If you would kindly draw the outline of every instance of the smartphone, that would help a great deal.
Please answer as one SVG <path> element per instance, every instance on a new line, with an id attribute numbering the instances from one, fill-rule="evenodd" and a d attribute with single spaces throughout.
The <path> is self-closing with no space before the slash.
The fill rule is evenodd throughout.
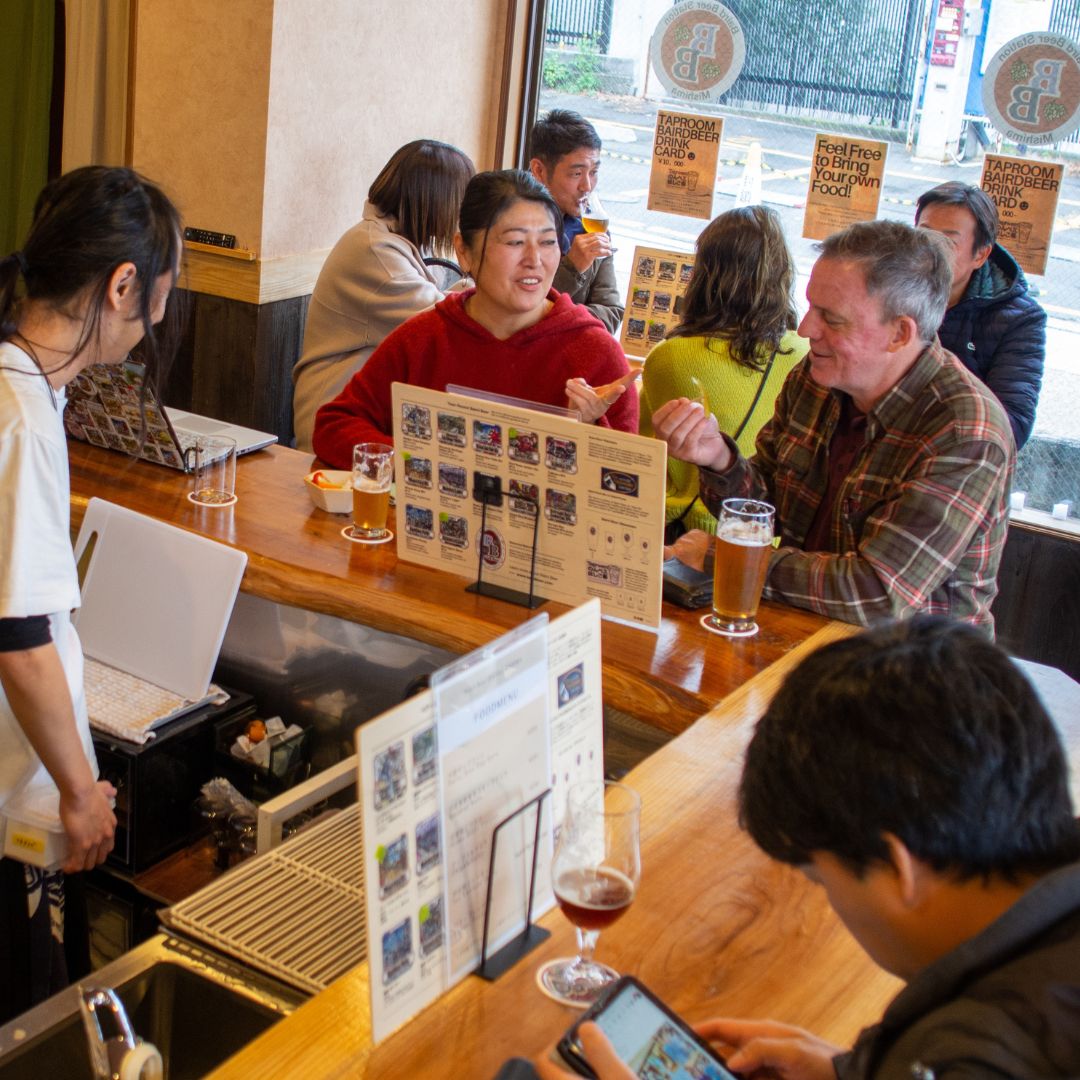
<path id="1" fill-rule="evenodd" d="M 596 1075 L 584 1057 L 577 1032 L 581 1024 L 590 1021 L 595 1022 L 609 1039 L 620 1059 L 642 1080 L 738 1080 L 712 1048 L 695 1034 L 689 1026 L 632 976 L 623 976 L 569 1029 L 557 1046 L 558 1053 L 569 1066 L 581 1075 L 595 1080 Z"/>

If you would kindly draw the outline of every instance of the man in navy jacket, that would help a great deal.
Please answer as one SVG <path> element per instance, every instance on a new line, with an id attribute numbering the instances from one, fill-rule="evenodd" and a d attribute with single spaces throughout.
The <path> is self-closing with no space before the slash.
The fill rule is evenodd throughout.
<path id="1" fill-rule="evenodd" d="M 1030 294 L 1024 274 L 1012 256 L 997 243 L 998 217 L 994 204 L 979 187 L 949 181 L 926 192 L 917 200 L 916 225 L 944 234 L 953 249 L 953 282 L 946 313 L 938 332 L 941 343 L 992 390 L 1007 411 L 1018 451 L 1031 435 L 1041 383 L 1045 354 L 1046 313 Z"/>

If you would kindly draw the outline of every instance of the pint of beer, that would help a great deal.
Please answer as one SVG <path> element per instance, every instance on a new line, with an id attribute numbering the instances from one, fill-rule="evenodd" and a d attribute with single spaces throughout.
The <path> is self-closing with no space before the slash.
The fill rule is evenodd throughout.
<path id="1" fill-rule="evenodd" d="M 393 448 L 382 443 L 362 443 L 353 447 L 352 489 L 353 497 L 353 524 L 349 533 L 355 540 L 379 540 L 387 535 L 386 523 L 393 472 Z"/>
<path id="2" fill-rule="evenodd" d="M 774 510 L 769 504 L 755 500 L 729 499 L 723 502 L 716 532 L 712 614 L 703 621 L 708 628 L 729 636 L 750 636 L 757 632 L 756 615 L 772 549 Z"/>

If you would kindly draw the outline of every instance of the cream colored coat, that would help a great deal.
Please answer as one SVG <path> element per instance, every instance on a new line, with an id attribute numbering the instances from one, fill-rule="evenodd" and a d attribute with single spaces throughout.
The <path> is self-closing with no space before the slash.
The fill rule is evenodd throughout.
<path id="1" fill-rule="evenodd" d="M 380 215 L 372 203 L 366 202 L 361 221 L 342 236 L 329 255 L 321 271 L 309 305 L 302 352 L 292 372 L 294 385 L 293 415 L 297 449 L 309 451 L 316 410 L 337 395 L 387 335 L 412 316 L 431 307 L 443 297 L 433 273 L 424 263 L 421 253 L 410 241 L 394 232 L 395 219 Z"/>

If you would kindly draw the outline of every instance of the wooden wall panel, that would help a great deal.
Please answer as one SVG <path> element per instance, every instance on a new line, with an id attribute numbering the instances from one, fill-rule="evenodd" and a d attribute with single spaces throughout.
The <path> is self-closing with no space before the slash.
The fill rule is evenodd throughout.
<path id="1" fill-rule="evenodd" d="M 999 594 L 993 606 L 998 642 L 1012 654 L 1059 668 L 1080 681 L 1080 541 L 1013 522 L 1010 526 L 1005 550 L 999 572 Z"/>
<path id="2" fill-rule="evenodd" d="M 258 305 L 194 292 L 179 296 L 189 304 L 187 329 L 164 394 L 167 404 L 275 433 L 286 446 L 292 440 L 292 394 L 291 371 L 300 351 L 309 296 L 304 296 Z"/>

